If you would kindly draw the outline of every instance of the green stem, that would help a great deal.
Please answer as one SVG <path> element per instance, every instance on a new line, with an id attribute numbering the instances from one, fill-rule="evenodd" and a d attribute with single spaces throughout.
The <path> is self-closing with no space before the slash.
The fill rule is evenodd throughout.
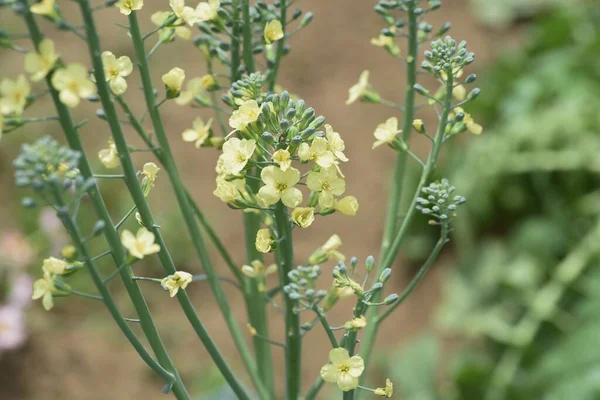
<path id="1" fill-rule="evenodd" d="M 454 78 L 451 71 L 449 71 L 446 86 L 446 96 L 442 113 L 440 117 L 439 123 L 433 146 L 429 154 L 427 162 L 423 170 L 413 198 L 404 219 L 389 248 L 383 256 L 383 260 L 380 263 L 378 272 L 391 267 L 403 242 L 406 238 L 410 226 L 416 214 L 417 199 L 421 193 L 422 189 L 430 179 L 435 168 L 444 139 L 449 114 L 452 107 L 452 94 Z M 361 343 L 363 358 L 366 366 L 368 365 L 374 344 L 377 328 L 373 314 L 369 313 L 371 317 L 368 321 L 364 333 L 364 337 Z"/>
<path id="2" fill-rule="evenodd" d="M 247 370 L 258 392 L 264 396 L 265 392 L 255 367 L 254 361 L 251 356 L 242 334 L 233 315 L 226 297 L 210 259 L 187 193 L 178 172 L 160 113 L 157 106 L 148 63 L 145 54 L 144 44 L 141 38 L 141 33 L 136 13 L 134 12 L 129 15 L 130 31 L 139 66 L 147 109 L 156 137 L 161 149 L 163 165 L 169 176 L 180 209 L 197 254 L 208 277 L 208 281 L 230 332 Z"/>
<path id="3" fill-rule="evenodd" d="M 133 273 L 130 267 L 124 267 L 119 273 L 140 320 L 141 327 L 161 366 L 170 371 L 177 380 L 172 390 L 178 399 L 188 399 L 189 397 L 181 378 L 171 360 L 156 328 L 142 292 L 137 283 L 132 280 Z M 88 179 L 92 178 L 93 174 L 68 108 L 60 101 L 58 92 L 54 89 L 51 83 L 51 75 L 47 75 L 46 83 L 59 117 L 60 123 L 70 148 L 81 153 L 79 169 L 83 178 Z M 111 254 L 117 266 L 125 265 L 126 257 L 117 231 L 112 224 L 112 220 L 98 187 L 94 186 L 88 192 L 91 203 L 99 219 L 105 221 L 104 235 L 110 248 Z M 24 19 L 35 47 L 38 48 L 43 38 L 33 15 L 29 10 L 28 1 L 18 0 L 24 9 Z"/>
<path id="4" fill-rule="evenodd" d="M 233 7 L 234 11 L 231 41 L 231 48 L 230 71 L 230 78 L 231 82 L 237 81 L 240 77 L 239 66 L 240 68 L 240 58 L 239 23 L 238 23 L 240 15 L 239 8 L 239 0 L 233 0 Z"/>
<path id="5" fill-rule="evenodd" d="M 278 42 L 275 57 L 269 78 L 269 90 L 273 93 L 276 82 L 285 46 L 286 33 L 287 15 L 287 0 L 280 0 L 280 16 L 279 20 L 282 26 L 282 30 L 284 35 Z"/>
<path id="6" fill-rule="evenodd" d="M 105 112 L 119 156 L 125 177 L 124 179 L 145 226 L 152 230 L 160 247 L 159 257 L 166 274 L 172 274 L 176 272 L 176 268 L 164 242 L 162 235 L 155 222 L 151 211 L 143 192 L 135 170 L 111 95 L 110 90 L 105 78 L 101 56 L 101 47 L 93 16 L 93 12 L 88 0 L 78 0 L 88 38 L 88 45 L 98 89 L 98 94 Z M 231 370 L 198 316 L 186 292 L 179 290 L 177 297 L 186 316 L 217 366 L 232 389 L 241 399 L 249 399 L 248 395 Z M 146 91 L 153 89 L 145 87 Z"/>
<path id="7" fill-rule="evenodd" d="M 243 36 L 243 56 L 244 62 L 246 69 L 246 73 L 249 74 L 255 71 L 252 44 L 252 23 L 250 17 L 250 0 L 241 0 L 242 8 L 242 14 L 243 22 L 242 26 Z"/>
<path id="8" fill-rule="evenodd" d="M 299 314 L 295 310 L 297 303 L 285 295 L 285 322 L 286 344 L 286 400 L 295 400 L 299 397 L 301 378 L 301 335 Z M 281 201 L 276 204 L 275 221 L 278 242 L 277 249 L 277 258 L 279 266 L 280 287 L 284 287 L 291 283 L 288 274 L 293 268 L 294 257 L 291 226 L 286 207 Z"/>
<path id="9" fill-rule="evenodd" d="M 325 315 L 323 310 L 318 305 L 314 305 L 313 308 L 314 311 L 317 315 L 324 329 L 333 348 L 339 347 L 337 340 Z"/>

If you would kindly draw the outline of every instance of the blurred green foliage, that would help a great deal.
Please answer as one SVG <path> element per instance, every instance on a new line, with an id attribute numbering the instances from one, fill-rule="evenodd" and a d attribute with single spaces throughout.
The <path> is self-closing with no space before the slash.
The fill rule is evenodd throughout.
<path id="1" fill-rule="evenodd" d="M 599 399 L 600 394 L 600 256 L 600 8 L 596 2 L 576 5 L 545 1 L 543 13 L 535 16 L 523 50 L 506 54 L 483 76 L 481 100 L 470 111 L 487 127 L 481 137 L 469 141 L 466 148 L 455 148 L 446 166 L 446 174 L 470 203 L 457 218 L 453 240 L 460 268 L 448 274 L 444 282 L 444 297 L 435 321 L 442 331 L 459 339 L 458 345 L 432 337 L 421 338 L 387 359 L 387 367 L 397 386 L 400 398 L 413 400 L 442 399 L 494 400 L 515 399 Z M 510 8 L 514 2 L 494 2 L 522 15 L 522 8 Z M 532 5 L 529 15 L 538 10 L 538 2 L 521 1 L 521 5 Z M 452 352 L 441 353 L 444 347 L 452 347 Z"/>

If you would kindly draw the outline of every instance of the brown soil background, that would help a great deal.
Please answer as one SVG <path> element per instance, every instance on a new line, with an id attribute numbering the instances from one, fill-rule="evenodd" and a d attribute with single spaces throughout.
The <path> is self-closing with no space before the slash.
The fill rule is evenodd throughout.
<path id="1" fill-rule="evenodd" d="M 296 5 L 316 13 L 310 26 L 291 40 L 292 52 L 283 62 L 280 84 L 303 98 L 329 121 L 345 140 L 350 161 L 344 168 L 347 179 L 347 193 L 356 195 L 361 203 L 357 217 L 334 216 L 319 220 L 310 228 L 295 235 L 296 260 L 303 260 L 333 233 L 339 233 L 344 241 L 343 250 L 347 255 L 362 258 L 378 252 L 394 154 L 386 148 L 371 152 L 372 132 L 377 124 L 395 114 L 391 109 L 363 104 L 344 106 L 348 87 L 354 84 L 363 68 L 371 70 L 372 82 L 386 99 L 402 103 L 404 74 L 402 66 L 383 51 L 368 44 L 383 26 L 383 22 L 372 10 L 375 1 L 357 0 L 304 0 Z M 110 321 L 107 313 L 99 306 L 86 301 L 61 301 L 52 313 L 44 313 L 36 302 L 29 313 L 30 340 L 22 350 L 0 356 L 0 400 L 102 399 L 158 399 L 160 386 Z M 212 195 L 216 153 L 210 150 L 198 150 L 180 141 L 180 134 L 197 115 L 207 116 L 208 112 L 167 104 L 162 109 L 182 175 L 224 241 L 233 248 L 237 261 L 243 262 L 243 233 L 240 214 L 227 208 Z M 169 301 L 160 288 L 148 285 L 145 290 L 163 336 L 192 391 L 197 387 L 194 383 L 210 372 L 211 361 L 184 319 L 174 301 Z M 383 352 L 399 346 L 426 326 L 437 300 L 440 271 L 451 263 L 451 257 L 445 257 L 415 293 L 384 326 L 378 338 L 378 351 Z M 448 20 L 453 22 L 452 37 L 469 40 L 470 48 L 478 54 L 475 70 L 481 70 L 497 53 L 500 34 L 506 43 L 506 32 L 492 32 L 480 26 L 469 12 L 467 0 L 445 0 L 442 10 L 429 16 L 427 20 L 437 26 Z M 0 232 L 19 226 L 15 216 L 20 208 L 13 190 L 11 162 L 20 144 L 46 133 L 60 135 L 55 125 L 47 124 L 19 135 L 5 136 L 0 150 Z M 235 350 L 208 287 L 201 283 L 190 290 L 200 315 L 230 362 L 237 366 Z M 188 78 L 204 74 L 204 63 L 199 53 L 190 51 L 190 44 L 182 41 L 162 48 L 151 62 L 156 78 L 175 65 L 185 68 Z M 113 24 L 126 21 L 114 10 L 105 10 L 98 14 L 105 49 L 132 56 L 126 32 Z M 309 386 L 325 361 L 329 344 L 321 332 L 317 328 L 305 339 L 303 381 Z M 77 116 L 90 118 L 92 122 L 83 131 L 92 158 L 109 136 L 108 128 L 93 117 L 95 107 L 86 105 L 76 110 Z M 57 43 L 57 49 L 70 61 L 80 60 L 88 64 L 85 49 L 80 41 L 45 24 L 44 29 Z M 165 178 L 150 198 L 160 222 L 168 223 L 170 218 L 179 218 Z M 0 54 L 0 76 L 14 76 L 21 71 L 21 55 L 5 51 Z M 6 10 L 0 13 L 0 25 L 19 33 L 24 28 Z M 392 280 L 399 291 L 410 274 L 399 261 Z M 343 305 L 331 314 L 332 325 L 342 324 L 348 317 L 349 305 Z M 168 1 L 147 1 L 142 16 L 149 20 L 150 11 L 168 8 Z M 142 110 L 141 98 L 132 79 L 127 95 L 138 112 Z M 238 294 L 230 290 L 233 308 L 244 323 L 244 307 Z M 280 316 L 272 312 L 273 337 L 281 336 Z M 66 14 L 77 21 L 75 3 L 63 1 Z M 199 274 L 200 267 L 192 257 L 186 264 L 186 269 Z M 28 115 L 50 111 L 46 99 Z M 416 153 L 425 154 L 426 143 L 415 141 Z M 226 267 L 214 253 L 213 259 L 219 270 L 226 274 Z M 171 228 L 166 235 L 168 243 L 181 234 Z M 116 289 L 117 296 L 127 311 L 127 299 Z M 283 353 L 275 347 L 274 354 L 279 361 Z M 147 158 L 135 155 L 140 167 Z"/>

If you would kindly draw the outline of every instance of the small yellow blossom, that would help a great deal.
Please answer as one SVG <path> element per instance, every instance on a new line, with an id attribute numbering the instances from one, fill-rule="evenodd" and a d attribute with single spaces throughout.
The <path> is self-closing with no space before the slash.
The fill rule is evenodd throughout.
<path id="1" fill-rule="evenodd" d="M 236 130 L 244 130 L 246 126 L 256 121 L 262 111 L 255 100 L 248 100 L 241 104 L 239 108 L 233 112 L 229 120 L 230 127 Z"/>
<path id="2" fill-rule="evenodd" d="M 35 281 L 33 286 L 33 290 L 32 299 L 35 300 L 42 298 L 42 302 L 44 309 L 48 311 L 53 308 L 53 294 L 57 292 L 57 290 L 54 284 L 54 277 L 49 274 L 44 274 L 44 277 Z"/>
<path id="3" fill-rule="evenodd" d="M 143 165 L 142 175 L 145 177 L 142 181 L 142 189 L 146 197 L 154 186 L 154 183 L 156 179 L 157 174 L 160 170 L 156 164 L 152 162 L 149 162 Z"/>
<path id="4" fill-rule="evenodd" d="M 30 6 L 30 11 L 35 14 L 48 16 L 51 17 L 55 17 L 57 14 L 55 8 L 55 0 L 41 0 L 41 1 Z"/>
<path id="5" fill-rule="evenodd" d="M 332 383 L 336 383 L 341 390 L 348 391 L 356 389 L 359 383 L 359 378 L 362 374 L 364 370 L 364 362 L 362 358 L 357 355 L 350 357 L 348 351 L 343 348 L 334 348 L 329 353 L 329 359 L 330 363 L 322 367 L 320 373 L 321 378 L 326 382 Z"/>
<path id="6" fill-rule="evenodd" d="M 359 316 L 361 317 L 353 318 L 352 320 L 348 321 L 344 324 L 344 328 L 348 330 L 358 331 L 359 330 L 367 326 L 367 321 L 364 315 Z"/>
<path id="7" fill-rule="evenodd" d="M 273 20 L 268 22 L 265 26 L 264 31 L 264 37 L 266 44 L 270 44 L 275 41 L 282 39 L 284 35 L 281 22 L 278 20 Z"/>
<path id="8" fill-rule="evenodd" d="M 420 133 L 424 133 L 425 131 L 425 125 L 422 119 L 415 119 L 412 124 L 412 125 L 416 131 Z"/>
<path id="9" fill-rule="evenodd" d="M 277 163 L 282 171 L 287 171 L 291 166 L 291 156 L 288 150 L 286 149 L 281 149 L 274 152 L 272 158 L 273 162 Z"/>
<path id="10" fill-rule="evenodd" d="M 141 227 L 135 235 L 128 230 L 124 230 L 121 236 L 121 241 L 123 245 L 134 258 L 142 259 L 146 256 L 156 253 L 160 251 L 160 246 L 154 242 L 155 240 L 155 235 L 144 227 Z"/>
<path id="11" fill-rule="evenodd" d="M 460 84 L 454 87 L 453 92 L 453 97 L 460 101 L 466 100 L 465 99 L 467 95 L 467 91 L 464 85 Z"/>
<path id="12" fill-rule="evenodd" d="M 252 139 L 245 139 L 231 138 L 223 144 L 223 153 L 220 157 L 224 174 L 238 175 L 242 171 L 253 154 L 256 147 L 256 141 Z"/>
<path id="13" fill-rule="evenodd" d="M 299 170 L 291 167 L 284 172 L 280 167 L 268 166 L 261 171 L 261 178 L 265 185 L 260 188 L 258 194 L 259 198 L 267 205 L 271 205 L 276 203 L 280 200 L 288 207 L 293 208 L 302 202 L 303 197 L 301 191 L 294 186 L 299 182 L 301 174 Z"/>
<path id="14" fill-rule="evenodd" d="M 174 31 L 176 36 L 181 38 L 185 40 L 190 40 L 192 35 L 192 31 L 188 27 L 179 25 L 183 22 L 179 19 L 173 22 L 173 26 L 168 26 L 162 27 L 159 31 L 159 37 L 161 41 L 170 42 L 175 38 L 172 35 Z M 156 25 L 160 27 L 169 19 L 172 14 L 170 11 L 159 11 L 151 14 L 151 21 Z"/>
<path id="15" fill-rule="evenodd" d="M 192 129 L 185 130 L 182 134 L 183 140 L 186 142 L 195 142 L 196 148 L 200 148 L 204 143 L 210 134 L 210 130 L 212 122 L 212 117 L 205 123 L 200 117 L 196 117 L 193 122 Z"/>
<path id="16" fill-rule="evenodd" d="M 378 125 L 374 133 L 375 138 L 378 139 L 374 143 L 372 148 L 374 149 L 379 146 L 383 144 L 390 143 L 394 142 L 398 133 L 403 132 L 398 129 L 398 119 L 395 117 L 391 117 L 385 122 Z"/>
<path id="17" fill-rule="evenodd" d="M 396 40 L 394 36 L 389 36 L 381 34 L 376 38 L 372 38 L 370 42 L 372 45 L 385 48 L 391 55 L 396 56 L 400 56 L 400 50 L 397 44 Z M 392 26 L 388 29 L 395 34 L 396 28 Z"/>
<path id="18" fill-rule="evenodd" d="M 97 90 L 95 84 L 91 81 L 90 81 L 87 69 L 81 64 L 74 63 L 68 65 L 64 68 L 57 70 L 52 76 L 52 86 L 58 91 L 61 102 L 72 108 L 78 106 L 82 98 L 86 99 L 95 94 Z"/>
<path id="19" fill-rule="evenodd" d="M 211 74 L 206 74 L 200 78 L 200 82 L 202 86 L 205 90 L 212 90 L 218 87 L 217 81 L 216 81 L 215 77 Z"/>
<path id="20" fill-rule="evenodd" d="M 301 161 L 313 161 L 321 167 L 328 168 L 335 164 L 335 156 L 333 152 L 329 150 L 329 144 L 325 138 L 319 137 L 315 137 L 310 146 L 305 142 L 300 145 L 298 151 L 298 155 Z"/>
<path id="21" fill-rule="evenodd" d="M 386 384 L 385 388 L 376 388 L 374 392 L 375 395 L 382 397 L 391 398 L 393 394 L 393 384 L 389 378 L 387 379 L 386 380 Z"/>
<path id="22" fill-rule="evenodd" d="M 142 9 L 144 2 L 143 0 L 120 0 L 115 4 L 119 9 L 122 15 L 130 15 L 132 11 L 136 11 Z"/>
<path id="23" fill-rule="evenodd" d="M 180 91 L 182 86 L 185 79 L 185 71 L 178 67 L 174 67 L 168 72 L 162 75 L 162 81 L 169 90 L 176 93 Z"/>
<path id="24" fill-rule="evenodd" d="M 170 0 L 170 5 L 173 12 L 176 16 L 184 21 L 191 26 L 199 22 L 195 10 L 191 7 L 185 5 L 185 0 Z"/>
<path id="25" fill-rule="evenodd" d="M 176 271 L 175 273 L 166 277 L 161 280 L 161 284 L 164 289 L 169 291 L 170 297 L 174 297 L 178 293 L 179 289 L 185 290 L 188 285 L 193 280 L 193 276 L 190 273 L 182 271 Z"/>
<path id="26" fill-rule="evenodd" d="M 110 138 L 108 142 L 108 149 L 103 149 L 99 151 L 98 156 L 101 162 L 106 168 L 110 169 L 118 167 L 120 164 L 118 153 L 115 144 Z"/>
<path id="27" fill-rule="evenodd" d="M 241 194 L 245 194 L 245 186 L 246 184 L 245 179 L 235 179 L 231 181 L 227 181 L 224 177 L 218 176 L 216 180 L 217 186 L 213 193 L 216 196 L 222 201 L 226 203 L 232 202 L 241 197 Z"/>
<path id="28" fill-rule="evenodd" d="M 310 172 L 307 178 L 307 185 L 310 190 L 318 193 L 318 203 L 321 208 L 325 209 L 332 208 L 334 205 L 335 196 L 342 195 L 345 191 L 345 180 L 338 176 L 336 168 L 332 167 L 328 168 L 324 168 L 317 172 L 314 171 Z"/>
<path id="29" fill-rule="evenodd" d="M 2 96 L 0 99 L 0 114 L 14 114 L 19 115 L 23 113 L 29 95 L 31 91 L 31 86 L 24 75 L 19 75 L 15 81 L 5 78 L 0 83 L 0 95 Z"/>
<path id="30" fill-rule="evenodd" d="M 133 70 L 133 64 L 128 56 L 122 56 L 118 58 L 110 51 L 106 51 L 102 53 L 102 59 L 105 77 L 110 86 L 112 92 L 116 95 L 121 95 L 127 90 L 127 81 L 124 79 L 131 74 Z"/>
<path id="31" fill-rule="evenodd" d="M 53 41 L 49 39 L 43 39 L 38 46 L 38 52 L 33 52 L 26 54 L 24 63 L 25 71 L 31 75 L 31 80 L 35 82 L 44 79 L 54 67 L 59 56 L 55 51 L 55 46 Z"/>
<path id="32" fill-rule="evenodd" d="M 267 276 L 277 272 L 277 265 L 273 264 L 266 266 L 259 260 L 254 260 L 248 265 L 242 265 L 241 272 L 246 276 L 258 280 L 258 289 L 261 293 L 265 291 L 265 279 Z"/>
<path id="33" fill-rule="evenodd" d="M 475 122 L 470 114 L 465 112 L 462 108 L 458 107 L 456 107 L 453 111 L 452 116 L 456 116 L 455 115 L 460 113 L 464 114 L 464 118 L 463 118 L 462 122 L 467 128 L 470 132 L 476 135 L 478 135 L 482 133 L 483 129 L 483 127 Z"/>
<path id="34" fill-rule="evenodd" d="M 334 131 L 331 125 L 327 124 L 326 123 L 325 128 L 327 141 L 329 150 L 334 154 L 336 158 L 344 162 L 349 161 L 343 152 L 345 149 L 345 143 L 341 138 L 340 134 Z"/>
<path id="35" fill-rule="evenodd" d="M 357 83 L 349 89 L 349 96 L 346 102 L 347 105 L 354 103 L 358 100 L 365 94 L 368 89 L 369 83 L 369 72 L 370 71 L 366 70 L 361 73 L 358 83 Z"/>
<path id="36" fill-rule="evenodd" d="M 203 89 L 202 78 L 197 77 L 189 80 L 186 84 L 186 90 L 181 92 L 179 96 L 174 101 L 179 105 L 186 105 L 193 101 L 195 97 L 200 97 L 203 93 Z"/>
<path id="37" fill-rule="evenodd" d="M 51 257 L 44 260 L 42 265 L 42 269 L 45 274 L 52 275 L 62 275 L 66 273 L 69 265 L 66 261 L 58 259 L 54 257 Z"/>
<path id="38" fill-rule="evenodd" d="M 195 13 L 198 22 L 204 22 L 216 19 L 218 15 L 217 12 L 220 6 L 220 0 L 209 0 L 206 2 L 201 2 L 196 6 Z"/>
<path id="39" fill-rule="evenodd" d="M 345 196 L 344 198 L 335 201 L 334 205 L 334 209 L 339 212 L 345 215 L 351 216 L 355 216 L 359 209 L 359 204 L 355 196 Z"/>
<path id="40" fill-rule="evenodd" d="M 326 241 L 324 245 L 318 248 L 309 258 L 309 265 L 315 265 L 319 264 L 328 260 L 344 261 L 345 257 L 338 249 L 342 244 L 341 238 L 336 234 L 334 234 Z"/>
<path id="41" fill-rule="evenodd" d="M 270 233 L 269 229 L 258 229 L 256 237 L 255 246 L 258 251 L 262 253 L 267 253 L 271 251 L 273 247 L 273 240 Z"/>
<path id="42" fill-rule="evenodd" d="M 74 246 L 70 245 L 66 246 L 64 246 L 61 250 L 61 255 L 67 259 L 72 260 L 75 256 L 77 252 L 76 248 Z"/>
<path id="43" fill-rule="evenodd" d="M 291 216 L 292 221 L 298 226 L 305 228 L 309 227 L 313 223 L 315 218 L 314 215 L 314 207 L 297 207 L 292 211 Z"/>

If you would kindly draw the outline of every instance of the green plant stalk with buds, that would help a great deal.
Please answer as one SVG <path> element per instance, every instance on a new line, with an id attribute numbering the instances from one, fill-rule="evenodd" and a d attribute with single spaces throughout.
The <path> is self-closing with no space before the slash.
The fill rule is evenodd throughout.
<path id="1" fill-rule="evenodd" d="M 383 99 L 365 83 L 359 92 L 351 88 L 351 98 L 383 104 L 404 112 L 401 135 L 388 125 L 378 128 L 374 147 L 384 144 L 398 152 L 379 263 L 373 278 L 374 258 L 365 260 L 365 273 L 357 270 L 358 260 L 352 257 L 349 269 L 338 249 L 342 242 L 335 234 L 303 264 L 295 266 L 292 230 L 311 226 L 314 220 L 336 212 L 354 216 L 359 204 L 353 196 L 340 197 L 346 189 L 340 166 L 347 161 L 341 136 L 302 100 L 292 100 L 289 92 L 274 93 L 282 60 L 288 51 L 287 39 L 313 19 L 308 12 L 293 32 L 287 29 L 303 12 L 288 13 L 291 2 L 281 0 L 271 5 L 264 1 L 230 0 L 202 2 L 195 9 L 174 4 L 153 30 L 142 35 L 138 19 L 143 0 L 110 2 L 93 8 L 88 0 L 76 0 L 83 22 L 82 31 L 65 20 L 58 5 L 30 4 L 25 0 L 17 0 L 11 7 L 23 17 L 40 61 L 35 68 L 48 67 L 42 71 L 58 117 L 23 118 L 20 113 L 37 98 L 32 94 L 22 105 L 18 96 L 0 100 L 9 123 L 15 129 L 28 123 L 58 120 L 71 150 L 54 153 L 44 150 L 49 139 L 41 139 L 15 161 L 17 182 L 22 186 L 31 186 L 43 201 L 55 209 L 78 252 L 78 265 L 85 265 L 100 296 L 72 290 L 63 279 L 72 272 L 65 260 L 44 260 L 44 278 L 35 282 L 34 297 L 43 297 L 45 307 L 51 308 L 52 296 L 72 295 L 101 300 L 141 358 L 165 381 L 164 393 L 172 392 L 177 399 L 191 398 L 159 335 L 138 281 L 158 282 L 178 301 L 188 320 L 233 393 L 240 399 L 254 398 L 222 354 L 199 317 L 185 287 L 198 279 L 207 280 L 259 399 L 277 399 L 271 345 L 284 347 L 285 399 L 301 399 L 303 337 L 320 324 L 331 345 L 330 360 L 304 398 L 315 399 L 326 381 L 339 384 L 345 400 L 357 398 L 357 389 L 385 397 L 393 395 L 391 383 L 373 390 L 358 383 L 368 365 L 379 326 L 410 294 L 434 263 L 449 237 L 454 210 L 465 201 L 461 196 L 449 197 L 454 190 L 446 180 L 430 183 L 444 142 L 475 123 L 459 107 L 476 97 L 474 93 L 456 105 L 452 100 L 463 68 L 474 56 L 450 38 L 434 42 L 422 68 L 444 83 L 440 92 L 434 96 L 417 84 L 417 62 L 420 45 L 430 38 L 431 28 L 421 16 L 440 7 L 438 1 L 430 0 L 426 11 L 418 6 L 425 0 L 381 1 L 376 8 L 389 25 L 376 42 L 397 58 L 396 29 L 403 26 L 387 10 L 403 10 L 408 16 L 407 84 L 404 108 Z M 214 110 L 222 136 L 218 138 L 203 122 L 193 129 L 204 133 L 195 146 L 220 148 L 216 195 L 231 208 L 243 210 L 247 266 L 239 267 L 182 182 L 160 112 L 162 103 L 180 97 L 183 71 L 174 69 L 163 76 L 167 97 L 159 103 L 151 77 L 149 59 L 161 46 L 171 42 L 190 25 L 204 32 L 192 40 L 205 54 L 209 76 L 202 78 L 202 86 L 210 92 L 210 100 L 197 99 L 192 91 L 192 101 Z M 108 123 L 113 147 L 100 153 L 101 160 L 107 168 L 122 167 L 122 174 L 94 174 L 75 125 L 68 107 L 74 107 L 90 84 L 81 80 L 60 87 L 61 80 L 75 78 L 59 58 L 46 60 L 48 44 L 38 27 L 34 13 L 43 15 L 61 29 L 70 31 L 87 42 L 94 81 L 93 89 L 103 108 L 97 114 Z M 159 168 L 147 162 L 140 176 L 130 155 L 138 150 L 153 153 L 167 175 L 193 245 L 205 273 L 199 278 L 177 269 L 147 200 Z M 103 52 L 94 13 L 115 6 L 126 16 L 141 81 L 146 108 L 153 129 L 150 135 L 122 96 L 127 87 L 125 79 L 135 68 L 129 59 Z M 384 288 L 407 232 L 418 212 L 431 216 L 431 224 L 440 226 L 440 238 L 425 263 L 401 295 L 391 294 L 381 300 Z M 250 352 L 222 288 L 221 281 L 208 254 L 204 232 L 220 254 L 243 293 L 255 357 Z M 95 179 L 122 179 L 135 206 L 114 225 Z M 84 195 L 89 197 L 98 219 L 91 236 L 103 234 L 109 249 L 95 257 L 90 254 L 76 218 Z M 356 304 L 340 341 L 326 315 L 346 290 L 356 297 Z M 399 216 L 407 158 L 414 157 L 423 168 L 415 195 L 401 223 Z M 415 126 L 416 92 L 441 107 L 436 135 L 430 138 L 423 125 Z M 232 110 L 229 122 L 234 131 L 228 134 L 216 93 L 220 87 L 213 72 L 213 57 L 229 68 L 229 89 L 221 98 Z M 117 308 L 107 285 L 119 274 L 139 318 L 125 318 Z M 285 343 L 270 340 L 268 308 L 281 293 Z M 162 279 L 134 275 L 132 265 L 137 260 L 156 253 L 166 276 Z M 433 142 L 427 161 L 423 163 L 408 147 L 413 125 Z M 116 103 L 148 149 L 133 149 L 128 145 Z M 333 287 L 326 291 L 318 288 L 321 264 L 335 259 Z M 109 254 L 114 259 L 115 271 L 104 279 L 100 276 L 95 261 Z M 142 227 L 135 237 L 130 231 L 118 231 L 135 211 Z M 155 356 L 155 360 L 128 324 L 137 321 Z M 277 270 L 280 285 L 266 291 L 264 278 Z M 267 68 L 263 75 L 256 71 L 257 55 L 265 53 Z M 307 207 L 301 207 L 303 196 L 296 184 L 309 188 Z M 265 267 L 263 254 L 274 253 L 276 265 Z M 301 312 L 315 314 L 312 323 L 301 325 Z M 145 41 L 157 34 L 159 41 L 147 52 Z M 35 207 L 36 200 L 24 199 L 24 206 Z M 31 54 L 10 42 L 8 48 Z M 292 165 L 309 169 L 304 174 Z"/>

